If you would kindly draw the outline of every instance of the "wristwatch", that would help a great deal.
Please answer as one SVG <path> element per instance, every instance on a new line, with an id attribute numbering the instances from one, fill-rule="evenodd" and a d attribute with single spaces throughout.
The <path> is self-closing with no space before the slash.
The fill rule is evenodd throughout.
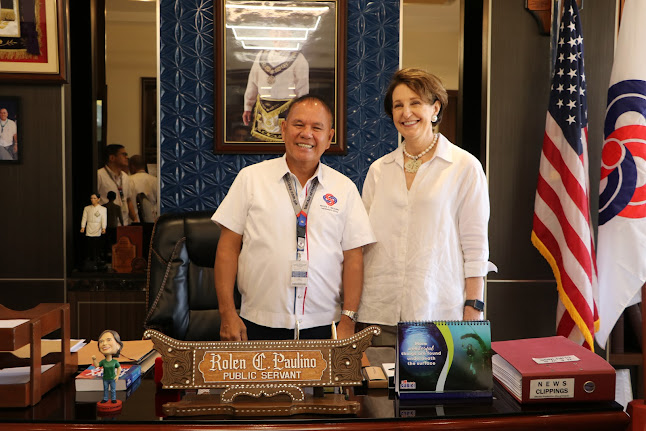
<path id="1" fill-rule="evenodd" d="M 358 315 L 357 312 L 348 310 L 343 310 L 342 309 L 341 314 L 346 316 L 350 318 L 353 322 L 357 322 Z"/>
<path id="2" fill-rule="evenodd" d="M 484 308 L 485 304 L 483 301 L 476 299 L 472 299 L 474 300 L 466 300 L 464 304 L 464 306 L 469 306 L 479 311 L 484 311 Z"/>

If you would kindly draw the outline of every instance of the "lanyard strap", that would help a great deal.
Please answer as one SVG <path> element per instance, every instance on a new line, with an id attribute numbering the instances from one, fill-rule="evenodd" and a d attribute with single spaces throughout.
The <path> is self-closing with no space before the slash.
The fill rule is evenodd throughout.
<path id="1" fill-rule="evenodd" d="M 120 198 L 120 202 L 124 203 L 123 202 L 123 196 L 124 198 L 122 184 L 123 183 L 122 179 L 121 172 L 119 172 L 118 177 L 114 177 L 112 174 L 112 171 L 107 168 L 107 166 L 104 166 L 104 169 L 110 178 L 114 183 L 118 190 Z M 116 178 L 118 178 L 119 182 L 118 183 Z"/>
<path id="2" fill-rule="evenodd" d="M 297 194 L 291 178 L 290 174 L 286 173 L 283 179 L 293 207 L 296 217 L 297 254 L 297 260 L 301 260 L 305 245 L 305 239 L 307 220 L 307 216 L 313 197 L 318 186 L 318 178 L 312 179 L 310 187 L 305 199 L 303 207 L 300 206 Z"/>

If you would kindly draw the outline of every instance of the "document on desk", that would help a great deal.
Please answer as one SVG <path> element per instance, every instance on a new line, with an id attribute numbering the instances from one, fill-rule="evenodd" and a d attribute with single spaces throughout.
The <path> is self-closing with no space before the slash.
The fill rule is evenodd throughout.
<path id="1" fill-rule="evenodd" d="M 41 339 L 41 356 L 45 356 L 50 353 L 61 351 L 61 339 Z M 30 353 L 31 346 L 28 344 L 10 353 L 17 357 L 25 359 L 30 358 L 31 352 Z M 70 339 L 70 352 L 74 353 L 80 350 L 86 344 L 84 339 Z"/>
<path id="2" fill-rule="evenodd" d="M 615 396 L 615 370 L 608 362 L 593 352 L 561 336 L 492 342 L 492 348 L 496 354 L 492 357 L 493 375 L 520 403 L 602 401 L 612 401 Z"/>
<path id="3" fill-rule="evenodd" d="M 122 363 L 126 362 L 133 363 L 140 363 L 151 354 L 153 348 L 153 344 L 151 340 L 124 340 L 119 361 Z M 91 365 L 92 361 L 91 357 L 99 353 L 98 345 L 97 341 L 90 340 L 79 352 L 78 363 L 79 367 L 84 366 Z"/>
<path id="4" fill-rule="evenodd" d="M 24 384 L 30 382 L 30 371 L 31 367 L 27 366 L 22 367 L 15 367 L 0 369 L 0 385 Z M 47 370 L 53 367 L 56 364 L 41 365 L 41 373 L 43 373 Z"/>
<path id="5" fill-rule="evenodd" d="M 14 328 L 20 325 L 29 321 L 29 319 L 0 319 L 0 328 Z"/>

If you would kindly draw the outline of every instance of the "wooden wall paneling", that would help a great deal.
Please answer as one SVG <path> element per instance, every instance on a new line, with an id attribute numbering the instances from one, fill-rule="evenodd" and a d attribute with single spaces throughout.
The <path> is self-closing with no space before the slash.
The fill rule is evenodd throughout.
<path id="1" fill-rule="evenodd" d="M 491 41 L 489 151 L 489 177 L 491 208 L 490 233 L 490 259 L 499 267 L 499 273 L 490 273 L 487 288 L 487 317 L 491 319 L 493 339 L 505 339 L 555 334 L 556 287 L 551 269 L 545 260 L 532 245 L 530 238 L 532 226 L 534 201 L 550 86 L 549 65 L 549 37 L 538 35 L 532 16 L 525 11 L 522 2 L 491 2 Z M 591 206 L 593 224 L 597 219 L 599 168 L 605 103 L 612 62 L 614 39 L 614 2 L 586 2 L 581 14 L 583 30 L 588 103 Z M 534 313 L 530 318 L 526 317 L 528 311 Z"/>
<path id="2" fill-rule="evenodd" d="M 491 249 L 491 259 L 498 265 L 499 273 L 489 275 L 493 279 L 554 279 L 548 266 L 530 242 L 534 198 L 549 92 L 549 38 L 538 34 L 532 16 L 525 11 L 521 3 L 513 7 L 509 2 L 492 2 L 490 131 L 489 150 L 489 174 L 491 209 L 490 233 Z"/>
<path id="3" fill-rule="evenodd" d="M 15 165 L 0 165 L 1 198 L 3 211 L 2 254 L 0 261 L 0 277 L 15 278 L 55 278 L 64 276 L 63 251 L 63 154 L 62 131 L 63 124 L 62 105 L 62 94 L 60 85 L 45 86 L 9 85 L 0 85 L 0 94 L 16 96 L 22 98 L 22 110 L 18 125 L 22 140 L 19 144 L 22 161 Z"/>
<path id="4" fill-rule="evenodd" d="M 541 282 L 511 281 L 513 282 L 488 282 L 487 287 L 487 300 L 486 307 L 487 317 L 491 322 L 492 340 L 499 341 L 514 339 L 551 336 L 555 335 L 555 330 L 557 295 L 555 281 Z"/>
<path id="5" fill-rule="evenodd" d="M 143 326 L 146 310 L 145 291 L 110 291 L 69 291 L 68 293 L 71 310 L 71 333 L 73 337 L 92 339 L 96 340 L 102 331 L 106 329 L 113 329 L 118 332 L 123 340 L 141 339 L 143 334 Z"/>
<path id="6" fill-rule="evenodd" d="M 448 140 L 457 145 L 457 131 L 458 101 L 458 90 L 447 90 L 448 96 L 448 103 L 442 115 L 442 120 L 438 127 L 439 132 L 443 134 Z"/>

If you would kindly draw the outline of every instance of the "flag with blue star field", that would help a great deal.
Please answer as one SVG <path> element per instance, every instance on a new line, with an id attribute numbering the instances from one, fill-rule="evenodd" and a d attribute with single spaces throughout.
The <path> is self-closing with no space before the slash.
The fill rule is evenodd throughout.
<path id="1" fill-rule="evenodd" d="M 583 40 L 578 8 L 575 0 L 565 0 L 558 37 L 557 53 L 551 87 L 535 201 L 532 236 L 532 242 L 551 266 L 557 283 L 558 297 L 556 333 L 594 351 L 594 334 L 599 324 L 595 299 L 597 295 L 597 281 L 593 231 L 590 224 L 587 111 Z"/>
<path id="2" fill-rule="evenodd" d="M 604 142 L 602 150 L 599 194 L 598 262 L 600 330 L 596 335 L 597 343 L 604 345 L 617 320 L 626 307 L 641 301 L 641 289 L 646 281 L 646 49 L 644 43 L 646 39 L 646 2 L 642 0 L 625 0 L 607 98 L 607 106 L 604 127 Z"/>

